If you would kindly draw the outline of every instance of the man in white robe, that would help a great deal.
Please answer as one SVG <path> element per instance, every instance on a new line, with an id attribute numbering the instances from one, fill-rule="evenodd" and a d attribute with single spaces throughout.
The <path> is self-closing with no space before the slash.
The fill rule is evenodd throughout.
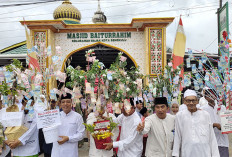
<path id="1" fill-rule="evenodd" d="M 95 143 L 93 138 L 90 134 L 90 142 L 89 157 L 112 157 L 113 155 L 113 150 L 108 151 L 103 149 L 96 149 Z M 87 124 L 91 124 L 91 125 L 95 122 L 97 122 L 97 118 L 94 112 L 91 112 L 88 116 L 87 120 Z M 98 117 L 109 117 L 114 119 L 116 118 L 113 114 L 105 112 L 104 109 L 105 108 L 102 108 L 103 112 L 101 114 L 100 112 Z M 115 141 L 116 141 L 117 137 L 118 137 L 119 131 L 118 127 L 116 128 L 112 131 L 113 135 L 112 140 Z"/>
<path id="2" fill-rule="evenodd" d="M 53 143 L 53 145 L 51 157 L 78 157 L 78 141 L 82 140 L 84 136 L 85 132 L 85 127 L 83 124 L 83 119 L 81 115 L 73 111 L 72 110 L 72 103 L 71 94 L 67 93 L 67 95 L 66 96 L 62 96 L 61 101 L 61 106 L 63 110 L 61 113 L 61 125 L 58 127 L 60 140 L 56 142 Z"/>
<path id="3" fill-rule="evenodd" d="M 188 110 L 179 111 L 176 116 L 175 123 L 175 131 L 174 144 L 172 156 L 179 157 L 179 156 L 186 157 L 219 157 L 219 153 L 216 139 L 211 122 L 210 117 L 210 116 L 206 111 L 202 110 L 198 110 L 196 106 L 198 102 L 197 95 L 195 91 L 191 90 L 186 90 L 184 94 L 184 96 L 185 102 L 188 108 Z"/>
<path id="4" fill-rule="evenodd" d="M 117 156 L 120 157 L 141 157 L 143 146 L 143 137 L 136 129 L 139 124 L 140 122 L 141 124 L 141 120 L 137 113 L 135 111 L 133 100 L 131 100 L 131 106 L 125 106 L 125 102 L 122 109 L 122 114 L 120 115 L 115 119 L 114 118 L 114 122 L 118 123 L 121 127 L 120 140 L 116 142 L 110 143 L 106 143 L 106 150 L 110 150 L 113 148 L 118 148 L 118 151 Z"/>
<path id="5" fill-rule="evenodd" d="M 206 111 L 210 114 L 211 121 L 213 125 L 213 127 L 217 141 L 219 152 L 221 157 L 229 157 L 229 142 L 228 135 L 226 134 L 222 134 L 221 131 L 221 126 L 220 115 L 219 117 L 220 112 L 225 112 L 226 110 L 225 106 L 223 105 L 221 106 L 221 110 L 219 111 L 217 111 L 217 105 L 215 104 L 215 100 L 217 100 L 216 91 L 215 91 L 212 89 L 209 89 L 205 90 L 205 98 L 207 101 L 207 103 L 201 108 Z"/>
<path id="6" fill-rule="evenodd" d="M 155 106 L 155 110 L 156 114 L 153 114 L 149 116 L 145 119 L 145 123 L 139 124 L 137 128 L 137 130 L 143 134 L 148 134 L 148 140 L 147 140 L 145 156 L 148 157 L 170 157 L 172 156 L 172 152 L 174 133 L 175 116 L 171 115 L 167 113 L 168 109 L 168 105 L 167 100 L 165 97 L 157 97 L 154 102 Z"/>

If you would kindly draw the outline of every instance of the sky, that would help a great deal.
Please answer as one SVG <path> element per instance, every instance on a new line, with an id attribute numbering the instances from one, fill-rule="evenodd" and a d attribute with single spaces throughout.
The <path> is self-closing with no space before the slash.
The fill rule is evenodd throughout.
<path id="1" fill-rule="evenodd" d="M 167 27 L 167 38 L 166 40 L 168 48 L 173 48 L 175 37 L 180 15 L 181 15 L 186 36 L 186 51 L 188 47 L 197 52 L 201 52 L 202 50 L 208 53 L 217 53 L 217 17 L 216 12 L 219 5 L 219 0 L 101 0 L 101 9 L 107 17 L 108 23 L 130 23 L 133 18 L 162 17 L 175 17 L 175 21 Z M 24 28 L 19 22 L 23 20 L 23 17 L 26 20 L 53 20 L 53 11 L 63 2 L 58 0 L 54 2 L 38 3 L 36 2 L 47 1 L 53 1 L 51 0 L 0 0 L 0 50 L 4 48 L 20 42 L 26 40 Z M 97 0 L 70 0 L 75 7 L 78 8 L 82 15 L 81 24 L 90 23 L 98 4 Z M 230 32 L 231 32 L 232 20 L 232 9 L 230 9 L 229 13 Z M 12 6 L 12 4 L 21 4 L 23 3 L 37 3 L 28 5 Z M 223 0 L 223 4 L 228 1 L 229 3 L 229 8 L 232 8 L 232 0 Z"/>

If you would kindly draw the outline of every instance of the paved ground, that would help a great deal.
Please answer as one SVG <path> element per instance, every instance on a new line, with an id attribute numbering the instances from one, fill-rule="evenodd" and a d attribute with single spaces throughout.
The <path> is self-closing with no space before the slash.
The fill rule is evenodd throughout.
<path id="1" fill-rule="evenodd" d="M 88 148 L 88 143 L 86 142 L 84 142 L 84 146 L 81 148 L 79 148 L 79 157 L 88 157 L 89 147 Z M 232 156 L 232 134 L 229 134 L 230 146 L 229 150 L 230 152 L 230 156 Z M 45 157 L 42 155 L 38 156 L 41 157 Z"/>
<path id="2" fill-rule="evenodd" d="M 229 145 L 229 149 L 230 153 L 229 151 L 230 156 L 232 156 L 232 134 L 229 134 L 229 138 L 230 144 L 229 142 L 230 147 Z"/>
<path id="3" fill-rule="evenodd" d="M 78 149 L 79 151 L 79 157 L 88 157 L 89 147 L 88 148 L 88 143 L 86 142 L 84 142 L 84 146 L 83 147 Z M 44 157 L 44 155 L 42 154 L 38 157 Z"/>

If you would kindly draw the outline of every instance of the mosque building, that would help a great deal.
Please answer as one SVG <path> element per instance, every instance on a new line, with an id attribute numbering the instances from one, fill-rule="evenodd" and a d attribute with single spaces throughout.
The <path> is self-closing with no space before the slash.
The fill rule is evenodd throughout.
<path id="1" fill-rule="evenodd" d="M 79 65 L 81 68 L 85 69 L 87 64 L 85 57 L 85 52 L 90 49 L 94 49 L 97 59 L 104 63 L 107 68 L 116 59 L 118 52 L 123 52 L 123 55 L 127 57 L 128 67 L 135 66 L 140 68 L 141 73 L 152 76 L 162 73 L 162 69 L 166 63 L 166 29 L 169 24 L 173 22 L 174 17 L 154 18 L 133 18 L 130 23 L 108 23 L 105 15 L 100 6 L 100 1 L 98 1 L 98 8 L 92 18 L 92 24 L 81 24 L 81 12 L 68 0 L 64 0 L 61 5 L 55 9 L 53 14 L 54 20 L 44 20 L 20 21 L 23 26 L 25 24 L 30 31 L 30 35 L 32 38 L 32 42 L 28 42 L 24 41 L 0 50 L 0 61 L 1 66 L 9 63 L 12 58 L 17 58 L 21 60 L 25 63 L 25 59 L 27 54 L 27 47 L 40 46 L 42 42 L 47 47 L 51 45 L 52 55 L 55 55 L 55 47 L 60 46 L 62 51 L 59 55 L 63 57 L 57 68 L 63 71 L 69 59 L 71 58 L 71 65 L 75 67 Z M 50 60 L 47 64 L 52 64 Z"/>

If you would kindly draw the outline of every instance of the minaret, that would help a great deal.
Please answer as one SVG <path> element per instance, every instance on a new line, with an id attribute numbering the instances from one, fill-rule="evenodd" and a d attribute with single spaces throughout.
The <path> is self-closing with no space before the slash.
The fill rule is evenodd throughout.
<path id="1" fill-rule="evenodd" d="M 103 23 L 108 23 L 106 22 L 107 20 L 107 19 L 105 15 L 104 16 L 104 12 L 101 11 L 100 4 L 100 0 L 98 0 L 98 8 L 96 12 L 95 11 L 94 15 L 92 19 L 92 22 L 96 24 Z"/>

